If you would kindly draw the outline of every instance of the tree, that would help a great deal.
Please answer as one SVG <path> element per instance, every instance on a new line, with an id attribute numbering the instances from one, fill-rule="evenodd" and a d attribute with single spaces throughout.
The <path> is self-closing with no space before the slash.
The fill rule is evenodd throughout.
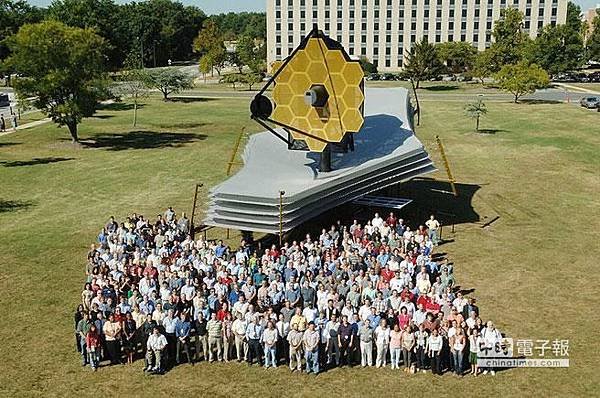
<path id="1" fill-rule="evenodd" d="M 25 0 L 0 0 L 0 61 L 8 57 L 10 53 L 8 45 L 6 41 L 9 37 L 17 33 L 20 27 L 27 23 L 36 23 L 41 21 L 44 16 L 44 10 L 30 5 Z"/>
<path id="2" fill-rule="evenodd" d="M 193 45 L 194 50 L 202 56 L 209 55 L 212 62 L 212 66 L 220 76 L 223 66 L 227 59 L 227 55 L 223 41 L 223 36 L 216 23 L 211 19 L 207 19 L 203 24 L 203 26 L 194 40 Z"/>
<path id="3" fill-rule="evenodd" d="M 451 73 L 461 73 L 472 69 L 477 55 L 477 49 L 470 44 L 465 42 L 447 42 L 445 43 L 441 43 L 437 45 L 437 51 L 441 61 L 445 64 Z"/>
<path id="4" fill-rule="evenodd" d="M 529 65 L 523 61 L 515 65 L 506 65 L 495 75 L 500 88 L 513 94 L 514 98 L 514 103 L 518 103 L 518 99 L 522 96 L 529 93 L 534 93 L 536 89 L 544 88 L 548 86 L 550 81 L 547 72 L 535 64 Z"/>
<path id="5" fill-rule="evenodd" d="M 586 58 L 591 61 L 600 62 L 600 7 L 596 11 L 596 15 L 592 22 L 591 33 L 590 33 L 586 42 Z"/>
<path id="6" fill-rule="evenodd" d="M 493 68 L 492 64 L 494 55 L 490 49 L 487 49 L 478 53 L 475 60 L 472 72 L 473 77 L 480 80 L 481 84 L 483 84 L 485 79 L 493 74 Z"/>
<path id="7" fill-rule="evenodd" d="M 204 83 L 206 83 L 206 75 L 207 73 L 211 73 L 213 69 L 213 61 L 210 55 L 206 54 L 206 55 L 202 56 L 199 61 L 199 70 L 203 75 Z"/>
<path id="8" fill-rule="evenodd" d="M 476 132 L 479 132 L 480 117 L 487 114 L 487 109 L 485 104 L 480 98 L 477 102 L 473 102 L 469 103 L 465 106 L 465 112 L 468 117 L 476 119 Z"/>
<path id="9" fill-rule="evenodd" d="M 405 59 L 405 67 L 403 74 L 410 80 L 416 103 L 417 125 L 420 125 L 420 106 L 418 98 L 417 91 L 422 80 L 431 78 L 439 74 L 443 67 L 440 61 L 434 45 L 424 40 L 414 44 Z"/>
<path id="10" fill-rule="evenodd" d="M 60 126 L 67 125 L 74 143 L 78 141 L 78 125 L 84 117 L 91 117 L 95 112 L 100 100 L 106 98 L 107 92 L 104 82 L 105 72 L 104 58 L 105 40 L 89 29 L 73 28 L 56 21 L 47 21 L 36 24 L 24 25 L 8 44 L 13 54 L 6 60 L 12 68 L 24 76 L 16 79 L 15 88 L 19 100 L 26 102 L 28 98 L 35 98 L 30 101 L 33 106 L 40 110 Z"/>
<path id="11" fill-rule="evenodd" d="M 180 91 L 193 88 L 193 78 L 188 74 L 178 69 L 172 68 L 162 68 L 158 69 L 153 69 L 148 71 L 148 83 L 150 87 L 157 89 L 163 94 L 163 100 L 167 101 L 170 94 L 175 93 L 179 93 Z"/>
<path id="12" fill-rule="evenodd" d="M 137 123 L 137 112 L 140 99 L 147 97 L 149 94 L 149 77 L 147 71 L 141 67 L 141 56 L 136 52 L 132 52 L 125 62 L 125 68 L 119 76 L 119 80 L 114 86 L 113 91 L 116 96 L 130 98 L 134 106 L 133 127 L 136 127 Z"/>
<path id="13" fill-rule="evenodd" d="M 539 65 L 551 74 L 555 74 L 575 69 L 581 66 L 584 61 L 584 50 L 582 30 L 582 22 L 579 18 L 581 11 L 580 7 L 569 1 L 568 5 L 566 22 L 564 25 L 546 26 L 533 42 L 531 54 L 529 55 L 530 61 Z"/>
<path id="14" fill-rule="evenodd" d="M 256 40 L 247 35 L 243 35 L 238 40 L 236 46 L 236 53 L 239 59 L 243 64 L 248 66 L 254 73 L 263 73 L 266 69 L 266 49 L 262 40 Z"/>
<path id="15" fill-rule="evenodd" d="M 363 70 L 366 74 L 373 74 L 378 72 L 376 66 L 368 60 L 368 58 L 362 55 L 359 59 L 360 64 Z"/>
<path id="16" fill-rule="evenodd" d="M 262 82 L 262 75 L 257 73 L 248 73 L 243 75 L 243 79 L 246 84 L 248 84 L 249 91 L 253 89 L 251 88 L 256 84 Z"/>
<path id="17" fill-rule="evenodd" d="M 501 10 L 500 19 L 496 21 L 493 33 L 494 41 L 490 48 L 493 55 L 491 67 L 494 72 L 498 71 L 503 66 L 509 64 L 515 64 L 519 62 L 523 59 L 524 53 L 530 40 L 526 33 L 523 30 L 523 15 L 517 8 L 507 8 Z"/>
<path id="18" fill-rule="evenodd" d="M 236 84 L 241 83 L 245 83 L 245 81 L 242 75 L 237 73 L 233 73 L 225 75 L 220 79 L 221 84 L 222 83 L 231 84 L 234 91 L 235 89 L 236 91 Z"/>

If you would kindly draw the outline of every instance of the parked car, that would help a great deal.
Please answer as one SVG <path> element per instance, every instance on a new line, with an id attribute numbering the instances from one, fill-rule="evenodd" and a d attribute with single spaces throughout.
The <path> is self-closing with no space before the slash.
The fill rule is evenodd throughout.
<path id="1" fill-rule="evenodd" d="M 9 95 L 5 93 L 0 93 L 0 107 L 8 107 L 10 106 L 10 102 Z"/>
<path id="2" fill-rule="evenodd" d="M 580 101 L 580 105 L 588 109 L 595 109 L 600 107 L 600 97 L 596 96 L 589 96 L 587 97 L 583 97 Z"/>

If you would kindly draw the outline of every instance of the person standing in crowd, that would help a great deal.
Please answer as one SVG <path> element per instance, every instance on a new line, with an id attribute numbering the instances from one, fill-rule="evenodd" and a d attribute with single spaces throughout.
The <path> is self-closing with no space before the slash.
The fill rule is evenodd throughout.
<path id="1" fill-rule="evenodd" d="M 262 335 L 262 341 L 264 349 L 264 367 L 267 368 L 270 366 L 277 367 L 276 352 L 276 346 L 278 338 L 278 333 L 274 325 L 272 320 L 267 321 L 267 327 L 264 331 Z"/>
<path id="2" fill-rule="evenodd" d="M 441 375 L 441 359 L 440 357 L 443 345 L 444 344 L 442 336 L 440 336 L 437 328 L 433 330 L 428 342 L 428 351 L 431 362 L 432 373 L 436 375 Z"/>
<path id="3" fill-rule="evenodd" d="M 204 362 L 209 360 L 209 352 L 207 324 L 208 323 L 204 316 L 202 312 L 199 312 L 197 318 L 194 323 L 195 327 L 196 340 L 195 341 L 195 360 L 199 362 L 200 360 L 200 353 L 202 353 Z"/>
<path id="4" fill-rule="evenodd" d="M 469 337 L 469 361 L 471 368 L 470 374 L 476 376 L 478 375 L 478 351 L 482 340 L 477 329 L 473 329 L 471 334 Z"/>
<path id="5" fill-rule="evenodd" d="M 13 131 L 17 131 L 18 124 L 17 115 L 14 113 L 11 114 L 11 119 Z"/>
<path id="6" fill-rule="evenodd" d="M 370 368 L 373 364 L 372 360 L 373 346 L 373 329 L 371 329 L 370 320 L 366 318 L 363 323 L 359 328 L 360 349 L 361 353 L 361 363 L 362 367 L 369 366 Z"/>
<path id="7" fill-rule="evenodd" d="M 497 343 L 498 343 L 502 340 L 502 336 L 500 332 L 496 329 L 492 321 L 488 321 L 486 325 L 481 332 L 481 347 L 483 347 L 483 350 L 489 351 L 494 349 Z M 484 375 L 488 373 L 488 371 L 493 375 L 495 375 L 495 368 L 486 368 L 482 371 Z"/>
<path id="8" fill-rule="evenodd" d="M 379 325 L 375 328 L 374 333 L 376 344 L 377 353 L 376 360 L 376 366 L 377 368 L 386 366 L 386 358 L 389 346 L 390 330 L 385 319 L 381 319 Z"/>
<path id="9" fill-rule="evenodd" d="M 289 366 L 291 371 L 294 371 L 295 367 L 298 371 L 302 371 L 301 362 L 302 354 L 302 350 L 303 332 L 298 330 L 298 325 L 294 323 L 294 325 L 289 332 L 287 338 L 289 345 Z M 294 360 L 296 361 L 296 365 L 294 367 Z"/>
<path id="10" fill-rule="evenodd" d="M 121 363 L 120 356 L 120 345 L 121 327 L 120 323 L 115 320 L 114 314 L 110 313 L 106 322 L 105 322 L 103 331 L 105 337 L 107 350 L 110 361 L 113 365 Z"/>
<path id="11" fill-rule="evenodd" d="M 132 365 L 133 361 L 133 357 L 136 349 L 137 343 L 136 334 L 137 336 L 137 327 L 135 321 L 134 321 L 130 312 L 127 312 L 123 324 L 123 349 L 127 356 L 127 363 Z"/>
<path id="12" fill-rule="evenodd" d="M 90 326 L 85 339 L 85 343 L 89 358 L 89 363 L 92 369 L 92 370 L 96 371 L 99 365 L 100 359 L 99 355 L 101 343 L 100 342 L 100 336 L 97 329 L 95 324 L 92 323 Z"/>
<path id="13" fill-rule="evenodd" d="M 189 341 L 190 337 L 191 325 L 187 318 L 187 314 L 182 312 L 176 325 L 176 335 L 177 339 L 176 352 L 176 363 L 179 364 L 181 363 L 180 358 L 180 354 L 182 350 L 185 354 L 189 363 L 194 366 L 194 362 L 192 357 L 190 354 L 190 343 Z"/>
<path id="14" fill-rule="evenodd" d="M 309 373 L 313 372 L 315 374 L 319 374 L 319 343 L 321 338 L 320 333 L 316 328 L 315 322 L 310 322 L 308 325 L 308 329 L 304 332 L 303 339 L 303 344 L 305 353 L 306 367 L 306 372 Z"/>
<path id="15" fill-rule="evenodd" d="M 249 365 L 253 365 L 253 360 L 256 359 L 259 366 L 262 361 L 262 351 L 260 342 L 262 338 L 263 329 L 259 322 L 259 318 L 256 316 L 250 324 L 249 322 L 246 332 L 246 336 L 248 343 L 248 352 L 247 361 Z"/>
<path id="16" fill-rule="evenodd" d="M 174 314 L 174 310 L 171 308 L 169 308 L 167 314 L 163 320 L 163 326 L 165 333 L 165 337 L 167 341 L 167 357 L 168 361 L 167 366 L 172 366 L 174 362 L 175 357 L 177 337 L 176 336 L 176 326 L 178 319 Z"/>
<path id="17" fill-rule="evenodd" d="M 248 353 L 248 345 L 246 341 L 246 331 L 248 325 L 242 314 L 238 312 L 236 316 L 236 320 L 232 323 L 232 331 L 234 335 L 236 352 L 237 360 L 239 362 L 243 360 L 246 361 Z"/>
<path id="18" fill-rule="evenodd" d="M 82 359 L 82 366 L 86 366 L 88 363 L 88 354 L 87 349 L 86 338 L 92 324 L 89 318 L 89 314 L 85 312 L 82 315 L 82 317 L 77 324 L 76 331 L 78 333 L 80 352 Z"/>
<path id="19" fill-rule="evenodd" d="M 216 348 L 216 361 L 222 361 L 223 339 L 223 327 L 221 322 L 217 318 L 217 314 L 213 312 L 211 315 L 211 319 L 207 322 L 208 342 L 209 361 L 213 363 L 215 359 L 214 352 Z"/>
<path id="20" fill-rule="evenodd" d="M 342 322 L 339 327 L 338 334 L 339 338 L 340 354 L 340 360 L 342 364 L 347 365 L 351 365 L 351 360 L 352 348 L 354 344 L 354 340 L 353 331 L 352 325 L 348 321 L 348 316 L 343 314 L 342 318 Z"/>
<path id="21" fill-rule="evenodd" d="M 326 343 L 327 358 L 327 362 L 328 366 L 332 366 L 335 360 L 335 365 L 339 367 L 340 361 L 340 347 L 339 330 L 340 324 L 335 313 L 332 313 L 331 318 L 327 323 L 325 327 Z"/>
<path id="22" fill-rule="evenodd" d="M 402 332 L 400 329 L 399 324 L 395 324 L 393 330 L 390 331 L 390 345 L 389 345 L 391 361 L 391 369 L 399 369 L 399 365 L 402 351 L 402 347 L 401 343 L 402 337 Z"/>
<path id="23" fill-rule="evenodd" d="M 163 357 L 166 352 L 166 348 L 168 343 L 166 337 L 160 333 L 159 327 L 154 327 L 152 333 L 149 337 L 147 341 L 146 352 L 146 361 L 147 365 L 144 371 L 162 373 L 164 370 L 162 366 Z"/>
<path id="24" fill-rule="evenodd" d="M 439 242 L 438 233 L 438 231 L 440 227 L 440 223 L 436 220 L 434 215 L 431 215 L 429 220 L 425 223 L 428 229 L 428 236 L 429 240 L 433 243 L 434 246 L 438 246 Z"/>
<path id="25" fill-rule="evenodd" d="M 451 349 L 453 360 L 454 371 L 457 376 L 462 376 L 463 366 L 463 355 L 466 344 L 466 341 L 463 329 L 459 327 L 454 335 L 450 340 L 451 344 Z"/>
<path id="26" fill-rule="evenodd" d="M 421 324 L 415 334 L 416 351 L 415 349 L 416 357 L 416 370 L 418 373 L 421 369 L 423 373 L 426 373 L 426 366 L 429 336 L 425 328 L 425 324 Z"/>
<path id="27" fill-rule="evenodd" d="M 224 318 L 222 325 L 223 352 L 223 359 L 226 363 L 233 359 L 234 343 L 234 338 L 232 328 L 233 323 L 232 320 L 232 313 L 227 313 Z"/>
<path id="28" fill-rule="evenodd" d="M 410 325 L 407 325 L 404 330 L 402 334 L 402 349 L 403 355 L 404 371 L 410 373 L 412 368 L 412 355 L 415 344 L 415 338 L 414 334 L 411 330 Z"/>

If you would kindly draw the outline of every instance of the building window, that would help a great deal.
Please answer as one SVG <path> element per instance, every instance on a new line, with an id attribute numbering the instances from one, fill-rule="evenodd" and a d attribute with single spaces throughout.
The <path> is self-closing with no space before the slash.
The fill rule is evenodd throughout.
<path id="1" fill-rule="evenodd" d="M 386 23 L 386 30 L 388 30 L 388 31 L 392 29 L 392 24 L 390 23 Z"/>
<path id="2" fill-rule="evenodd" d="M 378 55 L 378 49 L 379 51 L 378 47 L 375 47 L 373 50 L 373 54 L 376 55 Z"/>
<path id="3" fill-rule="evenodd" d="M 288 23 L 288 29 L 289 31 L 293 31 L 294 30 L 293 27 L 293 23 Z"/>
<path id="4" fill-rule="evenodd" d="M 493 11 L 493 9 L 488 9 L 487 12 L 487 17 L 492 17 Z"/>
<path id="5" fill-rule="evenodd" d="M 466 22 L 461 22 L 461 29 L 464 30 L 466 29 Z"/>
<path id="6" fill-rule="evenodd" d="M 429 24 L 428 22 L 424 22 L 423 25 L 423 30 L 427 31 L 429 28 Z"/>
<path id="7" fill-rule="evenodd" d="M 354 43 L 354 35 L 350 35 L 349 38 L 349 43 Z"/>
<path id="8" fill-rule="evenodd" d="M 340 31 L 342 30 L 342 23 L 337 23 L 337 30 Z"/>
<path id="9" fill-rule="evenodd" d="M 349 49 L 349 55 L 354 55 L 354 49 L 355 48 L 351 47 Z"/>
<path id="10" fill-rule="evenodd" d="M 399 17 L 402 18 L 404 17 L 404 10 L 402 9 L 400 10 L 399 11 Z"/>
<path id="11" fill-rule="evenodd" d="M 557 8 L 555 7 L 553 7 L 551 12 L 551 16 L 557 16 Z"/>
<path id="12" fill-rule="evenodd" d="M 477 21 L 475 22 L 474 23 L 474 30 L 478 30 L 479 28 L 479 22 Z"/>
<path id="13" fill-rule="evenodd" d="M 403 22 L 400 22 L 399 25 L 399 30 L 402 30 L 400 31 L 404 30 Z"/>
<path id="14" fill-rule="evenodd" d="M 475 17 L 479 17 L 480 15 L 480 9 L 475 9 L 474 15 Z"/>
<path id="15" fill-rule="evenodd" d="M 412 31 L 416 30 L 416 22 L 412 22 L 411 25 L 411 30 L 414 30 Z"/>
<path id="16" fill-rule="evenodd" d="M 361 38 L 361 43 L 366 43 L 366 39 L 367 37 L 366 35 L 362 35 Z"/>
<path id="17" fill-rule="evenodd" d="M 279 47 L 277 48 L 276 49 L 276 54 L 277 56 L 281 56 L 281 48 Z"/>
<path id="18" fill-rule="evenodd" d="M 450 18 L 454 18 L 454 10 L 452 9 L 450 10 L 449 11 L 449 16 Z"/>
<path id="19" fill-rule="evenodd" d="M 281 18 L 281 11 L 277 10 L 279 11 L 276 11 L 276 18 L 279 19 Z"/>
<path id="20" fill-rule="evenodd" d="M 467 11 L 468 10 L 464 9 L 462 11 L 462 17 L 465 18 L 467 17 Z"/>
<path id="21" fill-rule="evenodd" d="M 478 34 L 474 34 L 473 36 L 473 40 L 474 42 L 478 42 L 479 41 Z"/>
<path id="22" fill-rule="evenodd" d="M 453 30 L 454 28 L 454 22 L 452 21 L 451 20 L 448 24 L 448 28 L 449 30 Z"/>
<path id="23" fill-rule="evenodd" d="M 414 8 L 411 12 L 411 16 L 412 18 L 416 18 L 417 16 L 417 10 L 415 9 Z"/>
<path id="24" fill-rule="evenodd" d="M 436 34 L 435 38 L 435 42 L 438 43 L 442 42 L 441 41 L 441 36 L 442 35 Z"/>
<path id="25" fill-rule="evenodd" d="M 441 30 L 441 22 L 436 22 L 436 30 Z"/>
<path id="26" fill-rule="evenodd" d="M 451 34 L 449 35 L 448 36 L 448 40 L 449 42 L 453 42 L 453 35 Z"/>
<path id="27" fill-rule="evenodd" d="M 373 38 L 375 43 L 378 43 L 379 41 L 379 37 L 378 35 L 374 35 L 374 36 Z"/>
<path id="28" fill-rule="evenodd" d="M 374 23 L 374 30 L 377 30 L 375 31 L 379 30 L 379 23 L 375 22 L 377 23 Z"/>
<path id="29" fill-rule="evenodd" d="M 313 11 L 313 19 L 317 19 L 318 17 L 318 11 Z"/>
<path id="30" fill-rule="evenodd" d="M 275 4 L 276 6 L 280 6 L 281 4 L 281 0 L 276 0 Z"/>
<path id="31" fill-rule="evenodd" d="M 288 18 L 291 19 L 293 18 L 293 11 L 289 10 L 291 11 L 288 11 Z"/>
<path id="32" fill-rule="evenodd" d="M 340 19 L 342 18 L 342 11 L 337 11 L 337 18 Z"/>
<path id="33" fill-rule="evenodd" d="M 390 61 L 389 59 L 386 59 L 385 63 L 386 67 L 390 67 L 391 66 Z"/>
<path id="34" fill-rule="evenodd" d="M 427 18 L 429 17 L 429 10 L 425 9 L 427 10 L 424 10 L 424 17 Z"/>
<path id="35" fill-rule="evenodd" d="M 364 31 L 367 30 L 367 24 L 363 22 L 361 25 L 361 29 Z"/>
<path id="36" fill-rule="evenodd" d="M 540 8 L 538 14 L 539 16 L 543 16 L 544 14 L 544 8 Z"/>

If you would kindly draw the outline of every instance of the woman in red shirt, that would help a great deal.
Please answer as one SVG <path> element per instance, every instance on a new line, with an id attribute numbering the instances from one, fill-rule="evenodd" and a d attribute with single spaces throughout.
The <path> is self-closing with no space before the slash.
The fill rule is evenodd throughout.
<path id="1" fill-rule="evenodd" d="M 410 324 L 411 318 L 411 317 L 408 313 L 406 307 L 402 307 L 401 310 L 400 314 L 398 316 L 398 323 L 400 327 L 401 330 L 404 330 L 406 326 Z"/>
<path id="2" fill-rule="evenodd" d="M 96 370 L 99 364 L 99 353 L 101 344 L 100 340 L 100 336 L 96 328 L 96 324 L 92 324 L 87 334 L 85 339 L 88 353 L 89 357 L 89 362 L 91 366 L 94 371 Z"/>

